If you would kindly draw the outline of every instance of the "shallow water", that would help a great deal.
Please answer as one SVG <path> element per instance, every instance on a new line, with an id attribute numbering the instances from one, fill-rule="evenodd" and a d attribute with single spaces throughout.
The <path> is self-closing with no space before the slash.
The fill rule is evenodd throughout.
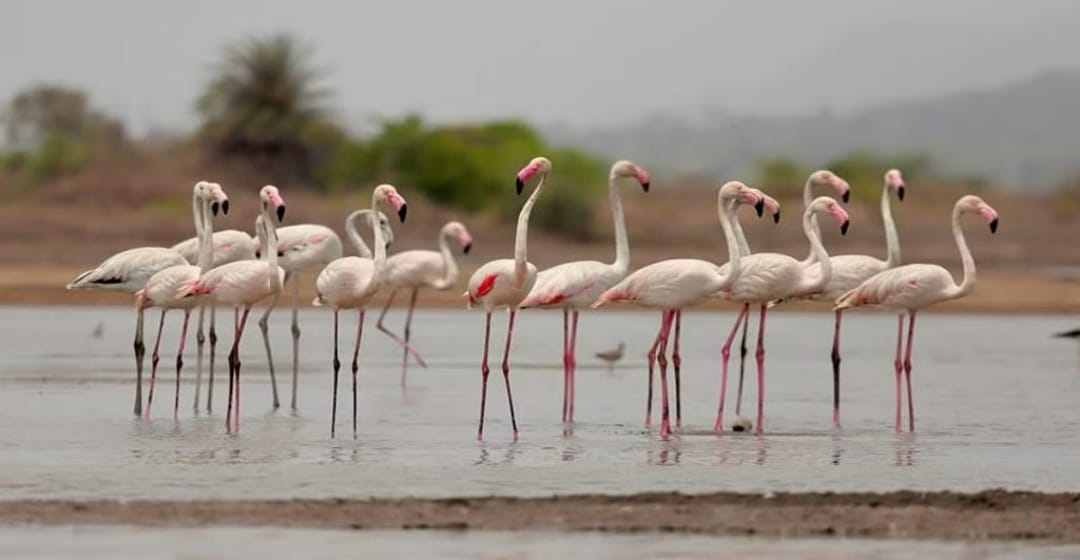
<path id="1" fill-rule="evenodd" d="M 799 560 L 866 558 L 881 560 L 902 560 L 928 558 L 973 560 L 1077 558 L 1080 547 L 1003 543 L 961 543 L 861 540 L 825 540 L 803 539 L 776 540 L 661 534 L 635 535 L 529 532 L 361 531 L 261 528 L 159 529 L 154 528 L 98 527 L 0 528 L 0 555 L 6 558 L 78 558 L 87 560 L 135 557 L 145 560 L 157 559 L 302 557 L 308 559 L 353 557 L 374 558 L 433 558 L 462 559 L 619 558 L 624 560 L 662 558 L 699 559 L 740 559 L 762 557 Z"/>
<path id="2" fill-rule="evenodd" d="M 337 439 L 329 440 L 331 313 L 304 309 L 299 415 L 288 412 L 290 338 L 287 313 L 277 313 L 271 322 L 284 409 L 272 413 L 267 370 L 254 318 L 244 340 L 241 432 L 227 436 L 223 424 L 225 385 L 219 375 L 213 416 L 193 414 L 194 343 L 190 340 L 178 423 L 171 419 L 178 314 L 168 319 L 152 421 L 132 419 L 131 310 L 124 308 L 4 308 L 0 320 L 0 498 L 219 498 L 524 495 L 671 490 L 681 492 L 932 489 L 971 491 L 992 487 L 1076 491 L 1080 486 L 1080 377 L 1075 346 L 1048 334 L 1074 325 L 1066 316 L 922 315 L 917 326 L 913 376 L 918 430 L 915 434 L 894 434 L 892 353 L 896 320 L 890 315 L 851 312 L 844 322 L 843 430 L 831 426 L 830 314 L 770 313 L 765 436 L 711 434 L 718 386 L 718 347 L 735 317 L 733 313 L 685 313 L 683 328 L 684 429 L 668 442 L 643 427 L 646 380 L 643 354 L 657 327 L 656 313 L 609 312 L 584 315 L 580 328 L 576 430 L 565 436 L 559 421 L 561 402 L 561 313 L 522 312 L 516 325 L 512 380 L 522 439 L 511 442 L 503 379 L 493 358 L 485 442 L 475 441 L 483 314 L 420 309 L 414 321 L 414 341 L 430 362 L 427 370 L 411 366 L 407 394 L 399 388 L 399 351 L 374 326 L 377 313 L 369 313 L 359 376 L 359 434 L 352 439 L 349 367 L 343 368 Z M 628 357 L 611 373 L 598 364 L 591 353 L 614 346 L 621 339 L 628 343 Z M 356 317 L 343 313 L 342 345 L 351 344 Z M 493 356 L 501 350 L 505 317 L 495 318 Z M 755 380 L 748 374 L 746 415 L 754 408 Z M 732 370 L 727 418 L 730 424 L 737 375 Z M 157 320 L 155 313 L 147 315 L 148 346 Z M 395 310 L 388 321 L 398 329 L 403 315 Z M 100 320 L 105 327 L 99 339 L 90 334 Z"/>

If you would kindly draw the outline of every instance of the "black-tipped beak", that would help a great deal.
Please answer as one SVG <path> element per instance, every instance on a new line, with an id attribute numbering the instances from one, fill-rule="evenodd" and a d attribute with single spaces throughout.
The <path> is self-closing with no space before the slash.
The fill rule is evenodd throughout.
<path id="1" fill-rule="evenodd" d="M 211 211 L 214 216 L 218 216 L 219 206 L 219 202 L 215 201 L 211 203 Z"/>
<path id="2" fill-rule="evenodd" d="M 849 220 L 845 220 L 841 225 L 840 231 L 841 230 L 841 235 L 846 235 L 847 232 L 849 228 L 850 222 Z"/>
<path id="3" fill-rule="evenodd" d="M 760 199 L 755 203 L 754 208 L 757 215 L 759 217 L 763 216 L 764 208 L 764 200 Z"/>
<path id="4" fill-rule="evenodd" d="M 644 192 L 648 193 L 650 188 L 650 184 L 649 182 L 645 182 L 641 184 Z"/>
<path id="5" fill-rule="evenodd" d="M 471 243 L 467 243 L 463 248 L 463 254 L 467 254 L 470 252 L 471 248 Z"/>
<path id="6" fill-rule="evenodd" d="M 223 215 L 227 215 L 229 210 L 229 202 L 226 198 L 221 204 L 222 210 Z"/>
<path id="7" fill-rule="evenodd" d="M 996 231 L 998 227 L 998 219 L 996 218 L 991 221 L 989 225 L 991 233 L 996 233 Z"/>
<path id="8" fill-rule="evenodd" d="M 849 201 L 850 197 L 850 190 L 843 192 L 842 199 L 842 200 L 846 205 Z"/>
<path id="9" fill-rule="evenodd" d="M 779 210 L 773 215 L 774 221 L 774 223 L 779 223 L 781 215 Z"/>
<path id="10" fill-rule="evenodd" d="M 398 211 L 398 215 L 401 222 L 405 222 L 407 214 L 407 206 L 406 204 L 402 204 L 402 205 Z"/>
<path id="11" fill-rule="evenodd" d="M 524 181 L 519 177 L 515 179 L 516 192 L 519 196 L 523 191 L 524 187 Z"/>
<path id="12" fill-rule="evenodd" d="M 392 245 L 392 242 L 388 241 L 384 244 L 384 245 L 386 249 L 390 249 Z"/>
<path id="13" fill-rule="evenodd" d="M 286 211 L 285 205 L 281 205 L 277 207 L 276 211 L 277 217 L 279 222 L 283 221 L 285 214 L 285 209 Z"/>
<path id="14" fill-rule="evenodd" d="M 897 188 L 897 194 L 898 200 L 903 201 L 904 199 L 905 188 L 904 185 L 899 185 Z"/>

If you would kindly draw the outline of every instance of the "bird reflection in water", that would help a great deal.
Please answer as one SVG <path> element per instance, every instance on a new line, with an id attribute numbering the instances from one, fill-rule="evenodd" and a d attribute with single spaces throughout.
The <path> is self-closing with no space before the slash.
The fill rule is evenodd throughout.
<path id="1" fill-rule="evenodd" d="M 680 463 L 681 455 L 681 448 L 678 440 L 662 440 L 659 442 L 660 450 L 646 449 L 646 462 L 650 465 L 676 465 Z"/>
<path id="2" fill-rule="evenodd" d="M 494 465 L 499 464 L 508 465 L 513 463 L 517 456 L 522 452 L 517 442 L 512 442 L 507 445 L 505 452 L 501 461 L 491 459 L 491 452 L 486 444 L 480 444 L 480 457 L 473 465 Z"/>
<path id="3" fill-rule="evenodd" d="M 914 434 L 909 432 L 905 434 L 898 434 L 895 446 L 895 453 L 894 466 L 914 466 L 913 458 L 916 451 L 916 438 Z"/>

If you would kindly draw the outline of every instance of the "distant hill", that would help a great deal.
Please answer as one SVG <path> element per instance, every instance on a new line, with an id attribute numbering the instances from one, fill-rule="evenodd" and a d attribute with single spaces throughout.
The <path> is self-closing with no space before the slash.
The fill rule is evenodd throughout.
<path id="1" fill-rule="evenodd" d="M 1080 68 L 1043 73 L 1026 81 L 997 88 L 956 93 L 928 99 L 891 103 L 845 114 L 822 113 L 795 117 L 761 117 L 734 115 L 719 111 L 704 111 L 697 117 L 656 115 L 627 126 L 588 130 L 557 126 L 547 131 L 551 139 L 615 157 L 630 157 L 670 172 L 753 178 L 755 163 L 762 158 L 786 156 L 814 165 L 824 165 L 828 160 L 859 150 L 883 154 L 924 154 L 930 157 L 936 171 L 944 174 L 977 177 L 1015 188 L 1047 189 L 1080 169 Z"/>

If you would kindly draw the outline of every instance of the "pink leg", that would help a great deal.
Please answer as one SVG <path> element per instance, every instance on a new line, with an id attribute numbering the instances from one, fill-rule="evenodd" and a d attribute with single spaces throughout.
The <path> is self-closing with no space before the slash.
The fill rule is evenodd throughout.
<path id="1" fill-rule="evenodd" d="M 411 353 L 421 367 L 427 368 L 426 363 L 418 352 L 408 343 L 407 339 L 403 339 L 391 331 L 383 325 L 383 319 L 393 300 L 396 290 L 391 295 L 384 307 L 377 323 L 377 328 L 388 336 L 398 344 L 403 347 L 406 355 Z M 410 305 L 410 318 L 412 308 Z M 415 291 L 414 298 L 413 305 L 415 302 Z"/>
<path id="2" fill-rule="evenodd" d="M 153 398 L 157 367 L 159 362 L 159 352 L 162 333 L 166 310 L 162 309 L 160 313 L 160 319 L 151 361 L 152 367 L 147 404 L 145 411 L 145 418 L 149 418 Z"/>
<path id="3" fill-rule="evenodd" d="M 756 356 L 758 375 L 758 392 L 757 419 L 755 428 L 755 432 L 759 434 L 763 432 L 763 428 L 764 406 L 763 408 L 765 386 L 764 381 L 764 360 L 765 356 L 764 341 L 764 335 L 767 306 L 763 303 L 761 306 L 759 330 L 757 345 Z"/>
<path id="4" fill-rule="evenodd" d="M 901 387 L 902 375 L 902 363 L 901 356 L 903 335 L 904 313 L 898 314 L 898 324 L 896 350 L 894 362 L 896 391 L 895 396 L 895 430 L 898 434 L 901 430 L 901 413 L 902 391 Z"/>
<path id="5" fill-rule="evenodd" d="M 352 378 L 353 423 L 353 434 L 354 440 L 357 436 L 357 385 L 358 363 L 358 356 L 362 335 L 366 309 L 361 308 L 358 313 L 358 322 L 356 339 L 351 366 Z"/>
<path id="6" fill-rule="evenodd" d="M 572 314 L 568 353 L 569 363 L 569 398 L 568 421 L 574 423 L 574 408 L 576 396 L 576 345 L 577 329 L 579 314 L 579 310 L 575 310 L 570 313 Z"/>
<path id="7" fill-rule="evenodd" d="M 481 370 L 482 374 L 482 390 L 480 408 L 480 415 L 477 439 L 482 441 L 483 437 L 484 420 L 486 401 L 486 394 L 489 372 L 488 360 L 491 325 L 491 312 L 487 311 L 485 319 L 485 331 L 483 347 L 483 353 Z"/>
<path id="8" fill-rule="evenodd" d="M 569 367 L 568 363 L 569 357 L 569 309 L 563 309 L 563 353 L 562 357 L 563 367 L 564 389 L 562 408 L 562 421 L 564 424 L 568 421 L 569 401 Z"/>
<path id="9" fill-rule="evenodd" d="M 178 415 L 181 371 L 183 366 L 183 356 L 187 333 L 191 313 L 191 309 L 185 309 L 176 363 L 176 383 L 174 399 L 174 421 L 178 420 Z"/>
<path id="10" fill-rule="evenodd" d="M 406 377 L 408 357 L 411 334 L 411 322 L 418 294 L 418 289 L 414 288 L 411 293 L 409 306 L 407 312 L 404 330 L 404 340 L 406 347 L 403 351 L 403 356 L 401 382 L 402 389 L 406 388 Z M 423 364 L 422 358 L 419 363 Z M 426 367 L 425 363 L 422 367 Z M 419 356 L 418 351 L 416 356 Z"/>
<path id="11" fill-rule="evenodd" d="M 839 350 L 842 310 L 837 310 L 835 313 L 834 338 L 831 356 L 833 371 L 833 380 L 834 384 L 833 391 L 833 401 L 834 406 L 833 417 L 834 427 L 839 428 L 840 426 L 839 406 L 840 400 L 840 365 L 841 359 Z"/>
<path id="12" fill-rule="evenodd" d="M 675 423 L 676 427 L 681 427 L 681 388 L 680 375 L 681 357 L 679 351 L 679 346 L 681 326 L 681 310 L 674 311 L 674 337 L 672 361 L 674 372 L 675 398 L 675 413 L 676 419 Z"/>
<path id="13" fill-rule="evenodd" d="M 731 346 L 734 340 L 736 334 L 745 317 L 748 316 L 749 308 L 749 304 L 744 304 L 731 331 L 726 339 L 722 349 L 722 367 L 718 409 L 717 417 L 714 426 L 714 431 L 719 432 L 723 431 L 723 419 L 726 397 L 726 390 Z"/>
<path id="14" fill-rule="evenodd" d="M 502 363 L 502 370 L 504 377 L 512 425 L 514 442 L 518 440 L 518 433 L 509 377 L 510 370 L 509 363 L 509 358 L 514 322 L 517 311 L 509 311 L 506 343 L 505 345 Z"/>
<path id="15" fill-rule="evenodd" d="M 911 357 L 913 345 L 913 335 L 916 313 L 913 309 L 909 314 L 909 326 L 907 344 L 904 365 L 908 397 L 909 430 L 913 432 L 915 428 L 913 397 L 911 381 L 911 372 L 912 368 Z"/>
<path id="16" fill-rule="evenodd" d="M 653 392 L 654 364 L 657 358 L 657 353 L 661 340 L 662 330 L 657 334 L 657 335 L 647 354 L 648 368 L 648 383 L 647 404 L 645 426 L 647 428 L 651 426 L 651 411 L 653 396 Z M 661 315 L 661 329 L 662 329 L 664 313 L 662 310 Z"/>
<path id="17" fill-rule="evenodd" d="M 341 364 L 339 358 L 339 311 L 336 307 L 333 311 L 333 335 L 334 345 L 332 366 L 333 368 L 333 382 L 331 416 L 331 438 L 334 438 L 336 434 L 336 417 L 337 399 L 339 380 L 339 373 Z"/>
<path id="18" fill-rule="evenodd" d="M 660 334 L 660 344 L 658 350 L 657 360 L 659 365 L 661 384 L 661 412 L 662 416 L 661 425 L 661 437 L 667 439 L 671 432 L 667 377 L 667 363 L 666 352 L 668 339 L 675 313 L 677 313 L 673 310 L 665 310 L 662 315 L 662 324 Z"/>

